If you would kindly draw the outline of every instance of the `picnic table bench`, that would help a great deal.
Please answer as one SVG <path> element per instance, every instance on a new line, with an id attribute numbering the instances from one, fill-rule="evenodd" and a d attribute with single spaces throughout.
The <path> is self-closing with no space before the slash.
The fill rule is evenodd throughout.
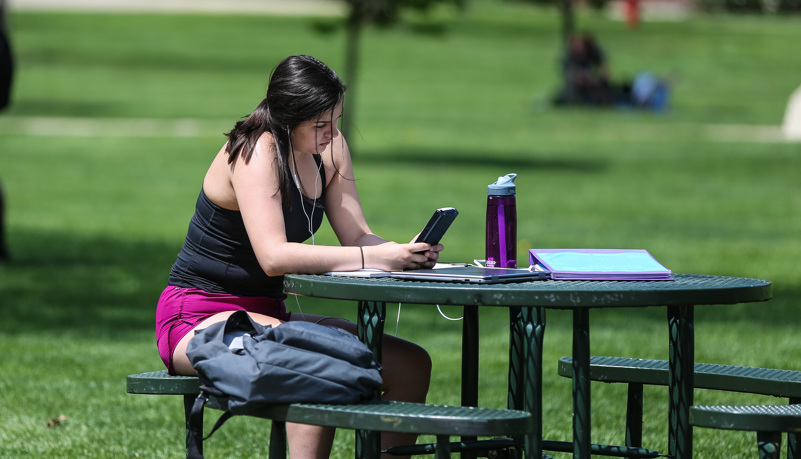
<path id="1" fill-rule="evenodd" d="M 590 361 L 589 379 L 609 383 L 628 383 L 626 430 L 626 446 L 642 446 L 643 385 L 656 385 L 665 386 L 669 385 L 668 361 L 664 360 L 641 359 L 621 357 L 591 356 Z M 707 389 L 756 394 L 787 398 L 790 406 L 801 403 L 801 371 L 761 368 L 719 364 L 695 363 L 694 372 L 694 388 Z M 573 376 L 572 356 L 558 358 L 558 374 L 569 378 Z M 788 438 L 788 458 L 796 458 L 797 442 L 796 433 L 789 433 Z M 700 414 L 695 410 L 696 416 Z"/>
<path id="2" fill-rule="evenodd" d="M 757 438 L 757 451 L 760 459 L 778 459 L 780 454 L 782 432 L 793 433 L 801 431 L 801 405 L 793 404 L 789 405 L 718 406 L 712 405 L 693 406 L 690 410 L 690 422 L 694 426 L 730 430 L 755 431 Z"/>
<path id="3" fill-rule="evenodd" d="M 397 432 L 436 436 L 436 444 L 428 446 L 418 445 L 442 459 L 450 458 L 450 452 L 472 448 L 469 444 L 448 442 L 450 436 L 470 436 L 513 437 L 499 440 L 491 444 L 500 449 L 522 445 L 522 437 L 533 429 L 533 418 L 530 413 L 518 410 L 436 405 L 416 403 L 376 401 L 345 405 L 303 404 L 278 404 L 267 407 L 258 417 L 273 420 L 269 448 L 269 458 L 274 459 L 286 457 L 285 423 L 289 422 L 350 429 L 363 432 Z M 202 438 L 190 435 L 190 431 L 202 432 L 203 422 L 202 415 L 194 418 L 190 416 L 194 403 L 201 391 L 199 378 L 192 376 L 171 376 L 164 370 L 127 375 L 127 392 L 133 394 L 168 395 L 183 395 L 187 433 L 187 451 L 197 451 L 202 455 Z M 378 458 L 381 452 L 377 435 L 360 434 L 355 457 Z M 222 405 L 211 395 L 206 406 L 219 409 Z M 391 454 L 406 454 L 403 448 L 387 450 Z"/>

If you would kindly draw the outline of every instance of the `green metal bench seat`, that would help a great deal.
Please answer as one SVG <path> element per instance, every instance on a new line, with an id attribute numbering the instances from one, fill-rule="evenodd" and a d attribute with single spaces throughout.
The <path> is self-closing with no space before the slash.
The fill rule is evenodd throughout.
<path id="1" fill-rule="evenodd" d="M 627 419 L 626 424 L 626 446 L 641 446 L 642 438 L 643 394 L 643 385 L 658 385 L 665 386 L 669 385 L 668 361 L 619 357 L 592 356 L 590 362 L 589 379 L 609 383 L 628 383 Z M 717 364 L 696 363 L 694 369 L 694 388 L 707 389 L 766 395 L 787 398 L 790 405 L 801 403 L 801 371 L 774 369 Z M 558 374 L 568 378 L 572 377 L 572 357 L 560 357 L 558 364 Z M 796 457 L 796 434 L 791 434 L 788 438 L 788 458 Z"/>
<path id="2" fill-rule="evenodd" d="M 728 430 L 755 431 L 757 435 L 758 454 L 760 459 L 778 459 L 781 448 L 781 432 L 796 433 L 801 432 L 801 405 L 755 405 L 753 406 L 693 406 L 690 410 L 690 422 L 693 426 Z"/>
<path id="3" fill-rule="evenodd" d="M 350 429 L 359 431 L 412 433 L 422 435 L 435 435 L 437 440 L 434 449 L 438 458 L 449 458 L 452 447 L 449 436 L 512 436 L 520 440 L 533 429 L 533 416 L 528 412 L 513 410 L 380 401 L 347 405 L 298 404 L 276 405 L 267 408 L 257 416 L 274 421 L 269 444 L 270 458 L 286 457 L 285 423 L 289 422 Z M 200 391 L 200 381 L 197 377 L 171 376 L 165 370 L 131 375 L 127 376 L 127 392 L 134 394 L 167 395 L 183 395 L 187 432 L 191 422 L 199 422 L 202 430 L 202 418 L 189 420 L 191 409 Z M 364 442 L 361 453 L 357 452 L 357 457 L 378 458 L 380 454 L 378 442 L 374 438 Z M 202 453 L 202 439 L 197 439 L 198 444 L 192 445 L 187 434 L 187 452 L 192 446 Z M 210 396 L 207 407 L 219 409 L 220 403 Z"/>

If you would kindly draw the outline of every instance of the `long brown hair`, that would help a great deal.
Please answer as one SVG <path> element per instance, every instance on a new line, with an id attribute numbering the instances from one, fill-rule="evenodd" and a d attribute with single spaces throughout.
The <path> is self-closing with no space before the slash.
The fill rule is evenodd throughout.
<path id="1" fill-rule="evenodd" d="M 343 98 L 346 87 L 337 74 L 322 62 L 310 56 L 304 55 L 289 56 L 278 64 L 272 72 L 266 96 L 249 116 L 236 123 L 233 129 L 226 134 L 228 140 L 226 151 L 229 155 L 228 162 L 233 165 L 240 157 L 247 165 L 252 155 L 258 140 L 264 132 L 270 131 L 274 137 L 277 150 L 276 154 L 282 198 L 285 205 L 289 205 L 292 182 L 289 162 L 292 152 L 290 133 L 298 125 L 334 108 Z"/>

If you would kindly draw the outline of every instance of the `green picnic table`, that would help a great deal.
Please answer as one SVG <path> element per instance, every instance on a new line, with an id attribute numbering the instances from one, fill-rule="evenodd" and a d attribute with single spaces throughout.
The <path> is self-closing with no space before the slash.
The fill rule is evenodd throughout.
<path id="1" fill-rule="evenodd" d="M 699 305 L 726 305 L 769 300 L 771 296 L 771 283 L 765 280 L 707 275 L 675 274 L 675 281 L 558 281 L 546 280 L 500 284 L 475 284 L 417 281 L 383 278 L 336 277 L 321 275 L 285 275 L 284 286 L 288 293 L 306 296 L 358 301 L 357 324 L 360 338 L 372 348 L 378 361 L 381 357 L 381 339 L 387 303 L 458 305 L 464 306 L 463 338 L 462 405 L 476 407 L 478 396 L 478 307 L 502 307 L 510 309 L 510 331 L 508 408 L 528 410 L 534 417 L 534 430 L 526 438 L 525 446 L 528 457 L 541 457 L 543 448 L 542 427 L 542 349 L 547 309 L 571 310 L 573 314 L 573 457 L 588 459 L 597 446 L 591 444 L 589 311 L 595 308 L 666 307 L 669 331 L 669 455 L 681 459 L 692 458 L 692 430 L 689 420 L 689 411 L 693 401 L 694 333 L 694 306 Z M 631 454 L 625 447 L 619 449 L 621 455 Z"/>

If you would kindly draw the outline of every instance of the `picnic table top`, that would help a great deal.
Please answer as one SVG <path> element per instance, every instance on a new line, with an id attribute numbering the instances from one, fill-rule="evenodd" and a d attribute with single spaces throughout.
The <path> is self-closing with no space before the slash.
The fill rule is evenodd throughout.
<path id="1" fill-rule="evenodd" d="M 287 292 L 307 296 L 347 300 L 431 304 L 502 306 L 530 306 L 560 309 L 721 304 L 733 304 L 768 300 L 772 297 L 771 282 L 759 279 L 691 274 L 674 274 L 674 281 L 565 281 L 542 280 L 496 284 L 473 284 L 426 281 L 411 281 L 386 277 L 376 278 L 339 277 L 321 275 L 307 275 L 291 274 L 284 277 L 284 285 Z"/>

